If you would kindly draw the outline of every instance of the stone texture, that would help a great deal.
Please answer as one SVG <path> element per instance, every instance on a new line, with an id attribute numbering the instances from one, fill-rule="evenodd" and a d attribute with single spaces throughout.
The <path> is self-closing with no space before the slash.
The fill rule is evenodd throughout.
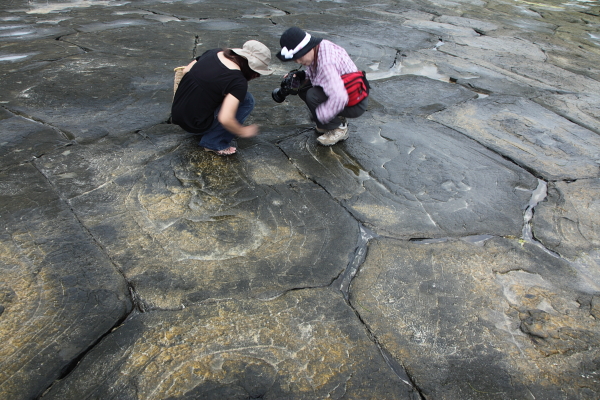
<path id="1" fill-rule="evenodd" d="M 392 118 L 372 116 L 352 122 L 350 138 L 341 145 L 331 148 L 317 146 L 313 131 L 281 141 L 281 147 L 302 172 L 322 186 L 335 198 L 342 202 L 357 219 L 380 234 L 403 238 L 462 236 L 503 232 L 502 235 L 519 235 L 523 221 L 523 209 L 538 183 L 532 176 L 465 137 L 430 121 L 416 117 Z M 372 99 L 377 100 L 375 92 Z"/>
<path id="2" fill-rule="evenodd" d="M 67 371 L 75 360 L 96 342 L 131 310 L 128 288 L 124 278 L 66 205 L 56 194 L 47 180 L 30 163 L 0 172 L 0 214 L 2 218 L 0 226 L 0 273 L 2 277 L 0 284 L 0 399 L 23 399 L 36 398 L 54 381 Z"/>
<path id="3" fill-rule="evenodd" d="M 167 77 L 164 72 L 169 64 L 163 60 L 155 60 L 141 61 L 126 57 L 92 54 L 91 55 L 75 56 L 56 62 L 41 70 L 17 73 L 17 80 L 7 84 L 9 90 L 17 93 L 10 103 L 11 109 L 37 120 L 42 120 L 65 132 L 69 137 L 81 142 L 91 141 L 110 134 L 120 134 L 164 122 L 169 118 L 169 102 L 172 96 L 168 89 L 172 86 L 172 77 Z M 109 80 L 112 84 L 107 87 L 102 84 Z"/>
<path id="4" fill-rule="evenodd" d="M 0 399 L 54 398 L 185 399 L 201 398 L 508 399 L 598 399 L 599 392 L 600 251 L 597 244 L 598 118 L 600 64 L 599 11 L 594 3 L 457 0 L 402 2 L 284 0 L 273 2 L 226 0 L 187 0 L 85 1 L 7 0 L 0 5 L 0 345 Z M 307 110 L 296 96 L 277 105 L 270 97 L 284 74 L 299 65 L 273 60 L 274 74 L 249 82 L 257 105 L 247 122 L 261 125 L 259 137 L 237 141 L 238 154 L 223 159 L 198 149 L 198 138 L 168 123 L 174 69 L 210 48 L 239 46 L 255 38 L 277 52 L 282 31 L 294 24 L 343 46 L 373 85 L 368 112 L 350 123 L 350 139 L 329 148 L 319 147 Z"/>
<path id="5" fill-rule="evenodd" d="M 5 118 L 0 119 L 0 131 L 2 131 L 2 141 L 0 144 L 0 169 L 6 168 L 12 165 L 24 162 L 30 161 L 45 154 L 66 146 L 72 142 L 62 133 L 43 124 L 21 117 L 17 116 L 6 111 L 0 111 Z"/>
<path id="6" fill-rule="evenodd" d="M 446 44 L 434 49 L 425 49 L 403 53 L 407 56 L 401 58 L 401 71 L 406 68 L 410 70 L 436 69 L 436 75 L 444 77 L 447 81 L 451 80 L 462 86 L 481 94 L 503 94 L 529 98 L 541 95 L 544 89 L 552 89 L 543 85 L 538 81 L 528 79 L 483 60 L 474 61 L 452 56 L 447 53 L 440 51 Z"/>
<path id="7" fill-rule="evenodd" d="M 74 211 L 129 278 L 149 307 L 173 308 L 210 299 L 246 296 L 270 298 L 297 287 L 328 285 L 343 269 L 358 237 L 358 224 L 321 190 L 293 169 L 279 150 L 265 143 L 248 148 L 241 157 L 226 159 L 193 148 L 190 142 L 186 149 L 170 148 L 174 140 L 165 140 L 175 127 L 171 127 L 162 137 L 159 131 L 146 134 L 151 139 L 109 140 L 45 158 L 40 166 L 49 179 L 66 194 Z"/>
<path id="8" fill-rule="evenodd" d="M 535 101 L 558 114 L 600 135 L 600 95 L 583 93 L 576 94 L 545 94 L 535 99 Z"/>
<path id="9" fill-rule="evenodd" d="M 463 87 L 449 83 L 430 79 L 426 77 L 414 76 L 409 75 L 382 81 L 376 81 L 371 85 L 373 92 L 370 101 L 374 101 L 384 106 L 384 113 L 393 115 L 397 114 L 428 115 L 446 108 L 452 105 L 463 102 L 470 99 L 476 98 L 477 94 Z"/>
<path id="10" fill-rule="evenodd" d="M 367 257 L 351 287 L 351 302 L 380 343 L 402 364 L 425 398 L 445 399 L 488 398 L 594 398 L 593 389 L 598 387 L 597 367 L 600 355 L 597 346 L 589 346 L 600 339 L 598 321 L 590 316 L 590 309 L 580 297 L 588 295 L 575 289 L 579 273 L 565 261 L 551 256 L 536 246 L 503 239 L 493 239 L 480 246 L 458 241 L 434 244 L 419 244 L 377 239 L 370 245 Z"/>
<path id="11" fill-rule="evenodd" d="M 338 399 L 417 399 L 411 388 L 392 372 L 379 351 L 340 294 L 327 289 L 293 291 L 273 301 L 220 301 L 201 307 L 191 307 L 181 311 L 136 315 L 93 350 L 75 373 L 52 388 L 42 399 L 66 399 L 108 397 L 156 399 L 245 399 L 249 398 L 280 399 L 286 398 L 303 399 L 327 398 Z"/>
<path id="12" fill-rule="evenodd" d="M 597 178 L 592 180 L 579 180 L 575 182 L 556 182 L 549 185 L 547 199 L 536 207 L 534 218 L 534 234 L 545 246 L 561 255 L 570 259 L 578 258 L 595 250 L 600 250 L 600 231 L 599 227 L 600 205 L 600 182 Z"/>
<path id="13" fill-rule="evenodd" d="M 432 119 L 459 131 L 488 147 L 510 158 L 520 165 L 548 180 L 564 179 L 562 180 L 589 178 L 598 176 L 600 161 L 598 150 L 600 146 L 600 136 L 561 117 L 532 102 L 518 98 L 490 96 L 484 99 L 467 102 L 432 115 Z"/>
<path id="14" fill-rule="evenodd" d="M 498 29 L 499 25 L 493 22 L 485 21 L 481 21 L 481 20 L 462 17 L 458 17 L 445 15 L 443 15 L 435 19 L 442 23 L 450 24 L 458 26 L 470 28 L 477 32 L 481 34 L 485 34 Z"/>

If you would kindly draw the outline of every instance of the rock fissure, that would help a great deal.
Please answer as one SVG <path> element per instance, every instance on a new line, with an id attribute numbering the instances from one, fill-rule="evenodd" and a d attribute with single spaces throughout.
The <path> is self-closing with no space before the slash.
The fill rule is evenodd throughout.
<path id="1" fill-rule="evenodd" d="M 35 117 L 10 108 L 3 105 L 2 108 L 13 115 L 23 118 L 27 120 L 44 126 L 49 128 L 58 133 L 71 143 L 69 143 L 63 146 L 76 144 L 75 135 L 65 130 L 58 128 L 47 122 L 41 119 Z"/>
<path id="2" fill-rule="evenodd" d="M 114 330 L 119 328 L 132 315 L 136 312 L 132 310 L 130 313 L 125 316 L 120 320 L 112 327 L 103 334 L 93 343 L 89 347 L 85 349 L 78 355 L 67 364 L 61 371 L 59 375 L 56 380 L 50 383 L 42 392 L 43 394 L 38 398 L 43 398 L 45 393 L 51 390 L 54 385 L 59 382 L 66 378 L 76 369 L 79 364 L 85 357 L 88 354 L 100 344 L 102 340 L 109 336 Z"/>
<path id="3" fill-rule="evenodd" d="M 414 380 L 408 373 L 408 372 L 398 359 L 393 357 L 390 352 L 386 350 L 384 345 L 379 341 L 377 337 L 363 318 L 360 312 L 353 306 L 349 300 L 345 300 L 349 307 L 352 309 L 366 331 L 369 337 L 377 347 L 380 355 L 386 363 L 386 364 L 398 379 L 418 393 L 420 400 L 426 400 L 421 390 L 415 385 Z"/>
<path id="4" fill-rule="evenodd" d="M 194 38 L 194 40 L 192 52 L 192 59 L 196 59 L 196 57 L 198 57 L 197 51 L 200 43 L 200 37 L 199 35 L 195 35 Z"/>
<path id="5" fill-rule="evenodd" d="M 94 51 L 93 49 L 82 46 L 64 39 L 64 36 L 62 36 L 55 39 L 55 40 L 70 44 L 78 48 L 84 52 L 85 53 L 89 53 Z M 67 59 L 67 58 L 75 56 L 76 55 L 69 55 L 71 56 L 66 56 L 60 59 Z M 68 35 L 66 36 L 70 36 L 72 35 Z"/>
<path id="6" fill-rule="evenodd" d="M 129 292 L 130 300 L 134 307 L 141 310 L 144 309 L 143 304 L 136 303 L 141 299 L 136 294 L 135 298 L 131 295 L 136 293 L 135 289 L 123 271 L 112 257 L 110 253 L 98 240 L 81 220 L 77 213 L 73 208 L 69 201 L 65 199 L 52 180 L 37 166 L 35 162 L 32 162 L 33 167 L 37 170 L 40 175 L 44 177 L 44 178 L 54 190 L 63 203 L 67 206 L 74 218 L 91 240 L 110 262 L 113 267 L 119 274 L 121 276 L 127 287 Z"/>
<path id="7" fill-rule="evenodd" d="M 547 3 L 535 13 L 522 2 L 514 7 L 491 1 L 402 3 L 386 0 L 373 4 L 279 1 L 275 4 L 231 0 L 147 1 L 146 5 L 72 0 L 69 4 L 38 1 L 10 11 L 0 23 L 3 51 L 0 55 L 0 234 L 0 316 L 0 398 L 66 400 L 96 397 L 151 398 L 373 398 L 395 400 L 485 398 L 598 398 L 599 317 L 599 217 L 598 122 L 599 38 L 593 30 L 593 5 L 583 2 L 574 7 Z M 261 126 L 259 138 L 237 139 L 238 155 L 224 158 L 203 151 L 195 138 L 170 122 L 174 68 L 212 48 L 239 47 L 251 37 L 271 48 L 273 74 L 250 83 L 255 105 L 249 123 Z M 359 70 L 368 71 L 372 89 L 366 114 L 350 120 L 349 138 L 333 147 L 320 147 L 301 99 L 273 104 L 270 93 L 279 84 L 278 74 L 290 67 L 274 58 L 281 32 L 295 24 L 346 49 Z M 548 197 L 533 202 L 538 178 L 548 184 Z M 552 257 L 543 247 L 562 255 Z"/>
<path id="8" fill-rule="evenodd" d="M 284 12 L 287 15 L 291 15 L 291 12 L 285 10 L 277 6 L 273 5 L 269 3 L 264 3 L 265 5 L 277 10 Z"/>

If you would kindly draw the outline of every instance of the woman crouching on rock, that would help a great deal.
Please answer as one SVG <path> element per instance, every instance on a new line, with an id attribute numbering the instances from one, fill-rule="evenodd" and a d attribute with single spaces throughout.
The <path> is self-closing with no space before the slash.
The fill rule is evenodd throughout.
<path id="1" fill-rule="evenodd" d="M 235 154 L 236 149 L 230 145 L 235 136 L 246 138 L 252 137 L 258 134 L 258 125 L 242 125 L 254 107 L 254 98 L 248 91 L 248 81 L 273 72 L 269 67 L 271 56 L 270 50 L 263 44 L 255 40 L 245 42 L 241 49 L 216 49 L 208 50 L 185 67 L 184 74 L 175 92 L 171 113 L 172 121 L 188 132 L 202 134 L 199 144 L 206 150 L 223 156 Z"/>

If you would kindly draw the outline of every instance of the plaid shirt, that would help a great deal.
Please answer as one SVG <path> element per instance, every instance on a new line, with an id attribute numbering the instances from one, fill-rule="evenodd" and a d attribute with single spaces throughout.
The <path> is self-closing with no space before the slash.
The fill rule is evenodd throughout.
<path id="1" fill-rule="evenodd" d="M 306 74 L 313 86 L 320 86 L 328 97 L 328 100 L 318 106 L 316 110 L 317 117 L 321 123 L 327 123 L 337 116 L 344 108 L 348 102 L 348 95 L 341 77 L 344 74 L 358 71 L 357 67 L 343 48 L 327 40 L 322 40 L 319 47 L 316 66 L 314 62 L 306 68 Z"/>

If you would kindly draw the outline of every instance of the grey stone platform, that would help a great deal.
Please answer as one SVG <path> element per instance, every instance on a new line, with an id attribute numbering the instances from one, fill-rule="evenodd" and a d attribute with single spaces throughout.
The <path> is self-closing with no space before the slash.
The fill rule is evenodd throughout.
<path id="1" fill-rule="evenodd" d="M 596 399 L 600 397 L 600 9 L 598 2 L 460 1 L 302 1 L 165 0 L 99 1 L 7 0 L 0 9 L 0 399 L 556 399 Z M 271 92 L 294 65 L 273 60 L 274 74 L 249 83 L 257 104 L 248 122 L 261 125 L 259 137 L 237 140 L 238 154 L 227 159 L 201 150 L 196 137 L 169 123 L 174 69 L 213 47 L 240 47 L 247 39 L 261 40 L 276 54 L 280 33 L 294 25 L 343 46 L 373 85 L 367 113 L 350 123 L 350 138 L 332 147 L 321 147 L 302 101 L 292 95 L 280 105 L 271 99 Z"/>

